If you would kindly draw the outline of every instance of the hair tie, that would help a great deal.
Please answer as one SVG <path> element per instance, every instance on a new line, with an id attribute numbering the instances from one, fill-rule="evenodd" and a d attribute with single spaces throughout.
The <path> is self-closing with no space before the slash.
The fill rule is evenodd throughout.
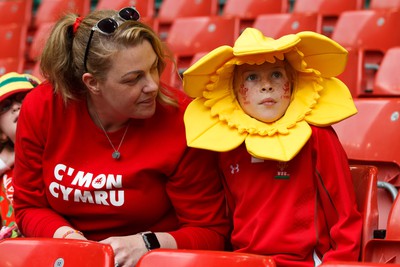
<path id="1" fill-rule="evenodd" d="M 78 28 L 80 24 L 83 19 L 82 17 L 77 17 L 73 25 L 73 34 L 75 34 L 77 30 L 77 28 Z"/>

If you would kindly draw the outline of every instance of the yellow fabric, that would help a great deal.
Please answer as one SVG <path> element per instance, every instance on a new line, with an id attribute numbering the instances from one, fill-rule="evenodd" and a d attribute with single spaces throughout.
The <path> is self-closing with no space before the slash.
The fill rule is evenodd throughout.
<path id="1" fill-rule="evenodd" d="M 255 157 L 283 161 L 289 161 L 299 152 L 311 135 L 311 129 L 309 125 L 324 126 L 331 125 L 357 113 L 349 89 L 339 80 L 335 76 L 339 75 L 345 69 L 347 58 L 347 51 L 337 43 L 325 36 L 312 32 L 303 32 L 287 35 L 275 40 L 264 36 L 259 30 L 251 28 L 247 28 L 236 41 L 234 47 L 222 46 L 210 52 L 198 61 L 183 74 L 184 89 L 187 94 L 195 99 L 188 107 L 184 116 L 188 146 L 222 152 L 232 150 L 245 142 L 248 152 Z M 232 82 L 234 65 L 249 64 L 262 64 L 267 61 L 273 63 L 277 59 L 287 59 L 297 72 L 297 79 L 293 89 L 291 102 L 284 116 L 275 122 L 265 123 L 257 120 L 244 113 L 234 95 Z"/>

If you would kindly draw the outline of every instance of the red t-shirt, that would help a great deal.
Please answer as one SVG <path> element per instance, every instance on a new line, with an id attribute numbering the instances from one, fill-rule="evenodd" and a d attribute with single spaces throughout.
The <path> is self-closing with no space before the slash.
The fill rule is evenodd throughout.
<path id="1" fill-rule="evenodd" d="M 155 114 L 152 118 L 143 120 L 132 120 L 130 127 L 120 148 L 121 157 L 118 161 L 111 157 L 113 150 L 103 131 L 95 125 L 88 112 L 86 101 L 70 101 L 66 107 L 61 98 L 49 84 L 41 84 L 25 98 L 19 118 L 17 131 L 14 188 L 14 205 L 17 222 L 23 235 L 37 237 L 52 237 L 57 228 L 67 225 L 82 231 L 89 240 L 101 240 L 109 237 L 130 235 L 149 230 L 157 232 L 170 232 L 176 240 L 179 248 L 224 249 L 224 239 L 228 230 L 222 186 L 218 177 L 215 155 L 211 152 L 187 148 L 183 120 L 183 113 L 187 102 L 181 94 L 181 108 L 175 108 L 158 105 Z M 118 144 L 125 130 L 125 128 L 108 134 L 113 144 Z"/>
<path id="2" fill-rule="evenodd" d="M 235 251 L 273 256 L 278 266 L 314 266 L 313 255 L 314 250 L 323 260 L 330 260 L 357 261 L 360 250 L 362 223 L 361 215 L 357 210 L 354 189 L 346 155 L 336 135 L 331 127 L 324 128 L 312 127 L 312 136 L 296 157 L 288 162 L 281 162 L 255 159 L 247 152 L 244 145 L 232 151 L 221 154 L 220 164 L 226 178 L 226 183 L 233 220 L 232 244 Z M 332 202 L 335 210 L 327 209 L 317 197 L 317 179 L 321 179 Z M 325 217 L 325 212 L 333 212 L 338 221 L 328 229 Z"/>

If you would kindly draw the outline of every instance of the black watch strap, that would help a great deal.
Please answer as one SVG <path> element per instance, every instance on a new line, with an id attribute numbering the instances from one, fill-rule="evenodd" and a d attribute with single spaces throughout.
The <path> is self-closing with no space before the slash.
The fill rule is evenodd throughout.
<path id="1" fill-rule="evenodd" d="M 158 240 L 156 235 L 152 232 L 150 231 L 146 231 L 148 232 L 144 232 L 140 233 L 142 237 L 146 247 L 149 251 L 158 248 L 160 248 L 160 244 Z"/>

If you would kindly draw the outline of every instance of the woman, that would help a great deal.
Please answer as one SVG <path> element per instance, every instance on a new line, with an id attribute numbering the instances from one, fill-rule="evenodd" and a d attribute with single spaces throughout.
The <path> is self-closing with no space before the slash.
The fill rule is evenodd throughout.
<path id="1" fill-rule="evenodd" d="M 134 8 L 124 8 L 118 12 L 112 11 L 95 11 L 83 19 L 73 14 L 67 15 L 56 24 L 45 46 L 41 59 L 41 69 L 47 81 L 35 89 L 25 100 L 26 107 L 21 110 L 17 135 L 15 174 L 15 210 L 17 222 L 25 236 L 85 239 L 94 240 L 109 244 L 113 247 L 118 266 L 132 266 L 148 250 L 158 248 L 224 249 L 224 236 L 228 231 L 222 187 L 217 178 L 214 155 L 202 150 L 187 149 L 182 115 L 189 100 L 177 90 L 160 85 L 160 75 L 165 65 L 163 47 L 158 37 L 149 27 L 137 21 L 140 16 Z"/>
<path id="2" fill-rule="evenodd" d="M 312 32 L 303 32 L 284 36 L 276 40 L 265 36 L 257 29 L 247 28 L 236 41 L 234 47 L 222 46 L 212 51 L 197 62 L 184 73 L 184 88 L 187 93 L 196 98 L 188 107 L 185 113 L 185 122 L 189 146 L 221 152 L 219 158 L 219 165 L 223 173 L 233 224 L 231 239 L 232 246 L 235 251 L 273 256 L 277 266 L 313 267 L 327 261 L 357 261 L 360 254 L 362 219 L 358 210 L 347 157 L 331 125 L 357 113 L 348 88 L 336 77 L 342 72 L 346 63 L 347 51 L 328 37 Z"/>

